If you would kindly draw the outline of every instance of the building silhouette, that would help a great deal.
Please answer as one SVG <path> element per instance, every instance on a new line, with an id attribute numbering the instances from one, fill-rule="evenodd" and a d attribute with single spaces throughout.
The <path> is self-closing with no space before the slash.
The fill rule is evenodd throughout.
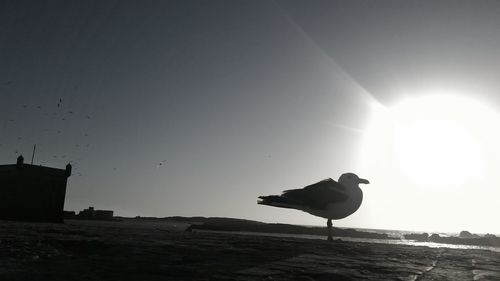
<path id="1" fill-rule="evenodd" d="M 113 213 L 115 213 L 111 210 L 95 210 L 93 206 L 83 210 L 78 213 L 77 218 L 86 219 L 91 219 L 104 220 L 113 219 Z"/>
<path id="2" fill-rule="evenodd" d="M 77 215 L 75 211 L 64 211 L 64 219 L 71 219 L 92 220 L 113 220 L 114 211 L 110 210 L 97 210 L 93 207 L 91 206 L 81 211 L 80 210 Z"/>
<path id="3" fill-rule="evenodd" d="M 24 163 L 24 159 L 21 154 L 18 158 L 16 164 L 8 165 L 0 165 L 0 219 L 43 222 L 50 222 L 63 223 L 63 212 L 67 183 L 67 179 L 71 174 L 72 167 L 69 163 L 65 169 L 60 169 L 34 165 Z"/>

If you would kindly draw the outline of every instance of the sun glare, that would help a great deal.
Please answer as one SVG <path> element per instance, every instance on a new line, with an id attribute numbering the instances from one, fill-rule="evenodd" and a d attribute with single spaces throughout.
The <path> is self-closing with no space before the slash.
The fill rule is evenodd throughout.
<path id="1" fill-rule="evenodd" d="M 487 106 L 474 100 L 450 95 L 432 95 L 416 98 L 409 98 L 390 108 L 376 108 L 365 136 L 362 152 L 362 160 L 369 170 L 374 170 L 389 177 L 399 177 L 399 182 L 415 185 L 420 187 L 437 188 L 459 187 L 469 182 L 483 181 L 486 172 L 500 157 L 500 151 L 496 147 L 500 144 L 499 119 L 497 114 Z"/>

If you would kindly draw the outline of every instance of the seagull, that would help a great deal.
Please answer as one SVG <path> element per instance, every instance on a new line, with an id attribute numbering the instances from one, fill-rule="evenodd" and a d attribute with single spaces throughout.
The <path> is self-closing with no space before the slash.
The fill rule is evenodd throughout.
<path id="1" fill-rule="evenodd" d="M 326 179 L 300 189 L 285 190 L 281 195 L 259 196 L 258 204 L 267 205 L 276 207 L 296 209 L 309 213 L 315 216 L 322 217 L 327 219 L 328 241 L 332 241 L 332 220 L 336 220 L 345 218 L 357 211 L 362 202 L 363 196 L 362 190 L 358 186 L 360 183 L 369 184 L 368 180 L 360 178 L 355 173 L 344 173 L 339 178 L 338 183 L 330 178 Z"/>
<path id="2" fill-rule="evenodd" d="M 13 80 L 12 80 L 5 82 L 3 85 L 3 87 L 10 86 L 12 83 L 13 85 Z"/>

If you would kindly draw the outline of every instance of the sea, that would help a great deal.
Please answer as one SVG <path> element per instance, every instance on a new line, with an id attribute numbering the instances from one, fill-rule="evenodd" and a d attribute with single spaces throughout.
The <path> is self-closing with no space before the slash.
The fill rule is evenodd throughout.
<path id="1" fill-rule="evenodd" d="M 333 237 L 333 239 L 352 242 L 370 243 L 389 244 L 403 245 L 418 246 L 422 246 L 434 248 L 470 249 L 482 250 L 486 250 L 500 253 L 500 247 L 469 245 L 449 244 L 443 243 L 425 242 L 403 239 L 403 234 L 416 233 L 414 232 L 393 230 L 361 229 L 355 229 L 358 230 L 368 232 L 385 233 L 394 239 L 379 239 L 363 238 L 341 237 Z M 271 233 L 237 231 L 223 231 L 201 230 L 197 230 L 195 231 L 202 232 L 221 233 L 239 235 L 268 236 L 269 237 L 295 238 L 325 240 L 325 236 L 317 235 L 293 234 Z M 438 233 L 442 236 L 452 236 L 452 233 Z"/>
<path id="2" fill-rule="evenodd" d="M 416 231 L 390 230 L 371 229 L 355 229 L 359 231 L 379 233 L 383 234 L 387 234 L 393 239 L 374 239 L 362 238 L 340 237 L 335 237 L 333 238 L 343 241 L 348 241 L 366 243 L 395 244 L 401 245 L 422 246 L 437 248 L 470 249 L 486 250 L 496 252 L 500 252 L 500 247 L 494 247 L 470 245 L 463 245 L 427 242 L 419 242 L 417 241 L 404 239 L 402 235 L 413 233 L 420 233 Z M 78 221 L 78 224 L 89 224 L 91 225 L 104 224 L 108 226 L 113 225 L 117 227 L 138 228 L 146 228 L 171 231 L 183 231 L 189 227 L 191 223 L 181 222 L 157 221 L 142 221 L 139 223 L 133 220 L 125 220 L 127 221 L 120 222 Z M 320 240 L 325 240 L 325 236 L 319 235 L 291 234 L 272 233 L 233 231 L 193 230 L 199 232 L 206 232 L 221 233 L 237 235 L 246 235 L 291 238 L 313 239 Z M 436 233 L 443 237 L 457 236 L 457 233 L 443 233 Z"/>

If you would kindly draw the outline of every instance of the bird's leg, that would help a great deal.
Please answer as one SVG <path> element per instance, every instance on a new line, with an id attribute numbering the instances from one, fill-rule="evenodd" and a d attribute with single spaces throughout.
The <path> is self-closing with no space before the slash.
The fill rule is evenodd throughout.
<path id="1" fill-rule="evenodd" d="M 328 238 L 327 240 L 329 241 L 333 241 L 332 236 L 332 223 L 331 219 L 328 219 L 327 222 Z"/>

